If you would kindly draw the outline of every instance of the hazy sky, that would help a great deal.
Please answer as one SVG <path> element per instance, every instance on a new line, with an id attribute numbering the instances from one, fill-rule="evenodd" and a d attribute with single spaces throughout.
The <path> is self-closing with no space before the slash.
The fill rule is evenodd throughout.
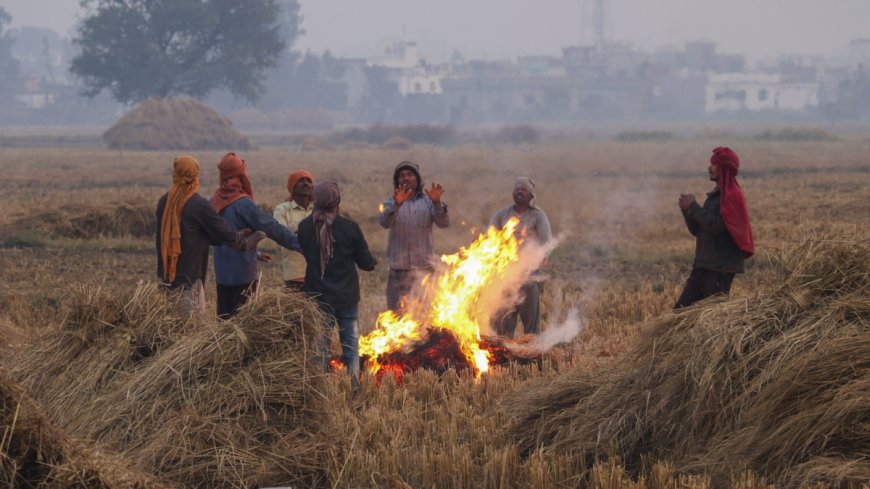
<path id="1" fill-rule="evenodd" d="M 301 0 L 305 34 L 297 46 L 319 52 L 329 48 L 336 55 L 361 57 L 380 54 L 387 42 L 399 40 L 418 41 L 422 55 L 444 59 L 457 49 L 468 58 L 512 58 L 517 55 L 536 54 L 558 55 L 563 46 L 578 44 L 589 31 L 583 22 L 589 11 L 588 0 Z M 722 52 L 742 52 L 754 60 L 783 53 L 846 55 L 850 39 L 870 37 L 870 0 L 609 0 L 609 31 L 613 39 L 633 42 L 647 51 L 665 45 L 681 45 L 685 40 L 706 39 L 718 42 Z M 0 0 L 0 4 L 14 17 L 12 26 L 33 25 L 50 27 L 67 35 L 80 13 L 79 0 Z"/>

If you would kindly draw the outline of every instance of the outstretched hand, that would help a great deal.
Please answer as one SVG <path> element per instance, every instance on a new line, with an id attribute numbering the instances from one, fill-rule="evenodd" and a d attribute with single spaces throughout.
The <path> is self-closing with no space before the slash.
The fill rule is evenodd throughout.
<path id="1" fill-rule="evenodd" d="M 433 182 L 430 188 L 425 190 L 426 194 L 431 200 L 435 205 L 440 204 L 441 198 L 444 192 L 444 189 L 442 185 Z"/>
<path id="2" fill-rule="evenodd" d="M 400 185 L 400 186 L 395 189 L 393 195 L 396 205 L 401 205 L 405 201 L 409 199 L 414 193 L 414 189 Z"/>

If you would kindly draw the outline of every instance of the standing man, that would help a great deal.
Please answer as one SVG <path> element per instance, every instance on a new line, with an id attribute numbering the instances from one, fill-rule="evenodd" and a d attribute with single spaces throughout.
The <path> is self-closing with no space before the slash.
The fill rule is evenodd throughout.
<path id="1" fill-rule="evenodd" d="M 754 243 L 746 199 L 736 179 L 740 163 L 738 155 L 728 147 L 716 147 L 713 152 L 708 170 L 710 180 L 716 182 L 714 189 L 708 194 L 703 206 L 697 203 L 694 195 L 681 194 L 678 203 L 689 231 L 697 239 L 693 267 L 683 291 L 675 305 L 675 309 L 686 307 L 715 294 L 728 294 L 735 274 L 744 272 L 744 260 L 754 255 Z"/>
<path id="2" fill-rule="evenodd" d="M 492 216 L 489 225 L 501 231 L 511 217 L 519 220 L 515 233 L 516 238 L 523 238 L 523 246 L 531 242 L 543 248 L 552 240 L 552 233 L 549 221 L 545 213 L 535 205 L 535 182 L 529 177 L 520 177 L 516 179 L 512 195 L 514 203 L 498 211 Z M 500 335 L 512 338 L 515 333 L 518 315 L 522 321 L 525 334 L 540 334 L 541 309 L 540 304 L 540 274 L 537 269 L 525 284 L 521 286 L 519 303 L 513 308 L 499 311 L 496 315 L 494 324 L 496 332 Z"/>
<path id="3" fill-rule="evenodd" d="M 403 161 L 395 168 L 393 176 L 394 195 L 384 202 L 383 209 L 378 218 L 379 224 L 389 230 L 387 251 L 389 266 L 389 273 L 387 283 L 387 306 L 390 310 L 399 311 L 403 306 L 403 297 L 410 293 L 414 284 L 420 275 L 434 271 L 434 249 L 433 224 L 445 229 L 449 224 L 447 205 L 441 200 L 445 189 L 439 184 L 433 182 L 431 188 L 425 189 L 418 165 L 410 161 Z"/>
<path id="4" fill-rule="evenodd" d="M 345 363 L 354 389 L 359 387 L 359 339 L 358 324 L 360 291 L 357 267 L 370 272 L 376 267 L 377 260 L 370 252 L 363 234 L 358 225 L 350 219 L 339 215 L 340 193 L 337 183 L 328 181 L 319 183 L 313 189 L 313 213 L 299 224 L 299 238 L 307 264 L 303 290 L 317 302 L 321 310 L 339 326 L 339 334 Z M 332 327 L 331 323 L 328 329 L 324 331 L 317 346 L 317 357 L 324 369 L 328 367 Z"/>
<path id="5" fill-rule="evenodd" d="M 232 229 L 252 229 L 260 231 L 284 248 L 299 251 L 300 247 L 295 233 L 280 224 L 273 218 L 262 211 L 254 202 L 252 188 L 245 161 L 232 152 L 223 157 L 218 166 L 220 173 L 220 185 L 211 199 L 213 207 L 226 221 Z M 253 250 L 239 251 L 226 246 L 216 246 L 215 251 L 214 264 L 217 286 L 218 318 L 228 319 L 257 292 L 259 280 L 258 260 L 270 263 L 271 255 Z"/>
<path id="6" fill-rule="evenodd" d="M 198 194 L 200 164 L 194 157 L 185 155 L 175 158 L 173 166 L 173 184 L 170 190 L 159 199 L 156 214 L 157 275 L 162 284 L 169 288 L 183 292 L 182 304 L 184 312 L 198 316 L 204 315 L 203 283 L 205 279 L 210 245 L 225 245 L 239 251 L 249 250 L 255 253 L 257 243 L 267 236 L 259 231 L 249 235 L 249 229 L 237 232 L 230 228 L 206 199 Z"/>
<path id="7" fill-rule="evenodd" d="M 286 201 L 278 205 L 273 212 L 273 217 L 280 223 L 292 231 L 297 233 L 299 223 L 312 213 L 311 200 L 314 183 L 314 176 L 306 170 L 299 170 L 289 174 L 287 186 L 289 196 Z M 284 285 L 290 290 L 301 291 L 304 283 L 306 264 L 304 257 L 300 253 L 281 251 Z"/>

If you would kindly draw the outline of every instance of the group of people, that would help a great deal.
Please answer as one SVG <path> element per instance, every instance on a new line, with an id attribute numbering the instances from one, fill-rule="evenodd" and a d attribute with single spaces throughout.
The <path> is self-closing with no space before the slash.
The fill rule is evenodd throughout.
<path id="1" fill-rule="evenodd" d="M 198 195 L 200 164 L 192 155 L 177 156 L 173 165 L 173 186 L 158 200 L 156 237 L 158 278 L 166 288 L 180 293 L 180 304 L 188 314 L 202 316 L 205 310 L 203 291 L 210 247 L 215 246 L 214 263 L 217 291 L 217 316 L 227 320 L 259 290 L 259 262 L 272 262 L 272 255 L 257 250 L 258 243 L 268 237 L 282 247 L 281 256 L 285 288 L 309 295 L 333 322 L 318 342 L 318 358 L 325 368 L 329 359 L 331 330 L 337 323 L 344 360 L 355 386 L 359 376 L 358 325 L 360 294 L 358 268 L 369 272 L 379 265 L 358 225 L 340 213 L 341 193 L 338 185 L 331 181 L 316 182 L 313 174 L 305 169 L 290 173 L 287 183 L 288 198 L 269 215 L 256 205 L 245 160 L 230 152 L 219 161 L 220 184 L 210 200 Z M 696 253 L 692 271 L 675 308 L 684 307 L 716 293 L 728 293 L 735 273 L 743 272 L 743 260 L 755 253 L 746 201 L 736 180 L 740 158 L 729 148 L 715 148 L 709 169 L 710 178 L 718 183 L 701 207 L 692 195 L 681 195 L 678 202 L 690 233 L 696 237 Z M 435 182 L 426 188 L 418 164 L 405 160 L 395 167 L 392 180 L 393 193 L 383 204 L 377 222 L 389 231 L 387 254 L 389 269 L 386 291 L 387 308 L 399 312 L 405 307 L 405 300 L 423 275 L 433 272 L 435 261 L 433 227 L 448 228 L 450 221 L 443 186 Z M 501 230 L 512 217 L 518 220 L 516 235 L 545 249 L 553 236 L 547 215 L 536 204 L 536 182 L 528 177 L 517 177 L 512 190 L 513 203 L 495 212 L 488 225 Z M 526 333 L 541 333 L 541 274 L 535 270 L 519 291 L 517 304 L 496 313 L 493 328 L 497 334 L 513 337 L 519 318 Z"/>

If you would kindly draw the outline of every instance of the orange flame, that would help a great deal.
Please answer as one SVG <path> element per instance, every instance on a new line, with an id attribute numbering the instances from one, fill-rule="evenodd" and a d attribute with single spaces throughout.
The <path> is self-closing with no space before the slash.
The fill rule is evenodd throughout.
<path id="1" fill-rule="evenodd" d="M 434 276 L 427 276 L 420 283 L 426 291 L 425 299 L 408 297 L 409 303 L 399 317 L 390 310 L 380 314 L 374 331 L 359 340 L 360 355 L 368 357 L 367 367 L 375 374 L 383 367 L 377 362 L 378 356 L 398 351 L 421 338 L 422 331 L 426 326 L 450 331 L 456 338 L 462 351 L 477 376 L 489 370 L 490 359 L 487 351 L 480 346 L 481 323 L 487 318 L 487 311 L 481 309 L 480 299 L 484 292 L 503 281 L 510 266 L 519 261 L 519 250 L 522 239 L 515 236 L 518 220 L 512 217 L 501 230 L 491 227 L 467 247 L 460 248 L 458 253 L 440 257 L 446 268 Z"/>

